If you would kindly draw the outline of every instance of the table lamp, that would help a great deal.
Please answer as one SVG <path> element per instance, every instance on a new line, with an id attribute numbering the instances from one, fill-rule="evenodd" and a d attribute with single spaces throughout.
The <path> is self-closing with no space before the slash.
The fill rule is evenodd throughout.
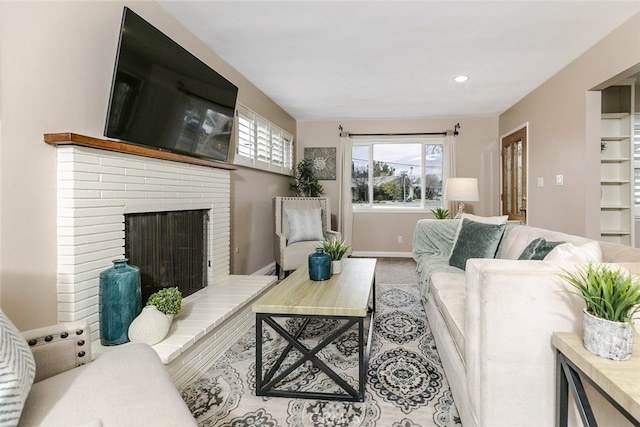
<path id="1" fill-rule="evenodd" d="M 476 178 L 449 178 L 446 183 L 444 195 L 445 200 L 458 202 L 458 210 L 455 219 L 459 219 L 464 212 L 464 202 L 478 201 L 479 197 L 478 182 Z"/>

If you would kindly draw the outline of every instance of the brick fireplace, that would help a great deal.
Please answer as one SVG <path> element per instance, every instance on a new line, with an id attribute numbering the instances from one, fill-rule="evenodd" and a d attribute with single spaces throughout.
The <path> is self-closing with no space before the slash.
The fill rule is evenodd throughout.
<path id="1" fill-rule="evenodd" d="M 69 321 L 87 318 L 90 322 L 93 341 L 99 337 L 98 301 L 99 273 L 112 265 L 112 260 L 124 257 L 124 214 L 135 213 L 202 209 L 209 210 L 210 222 L 208 229 L 208 263 L 207 280 L 210 284 L 229 275 L 230 245 L 230 170 L 209 167 L 73 145 L 60 145 L 57 151 L 57 204 L 58 274 L 57 281 L 59 321 Z"/>

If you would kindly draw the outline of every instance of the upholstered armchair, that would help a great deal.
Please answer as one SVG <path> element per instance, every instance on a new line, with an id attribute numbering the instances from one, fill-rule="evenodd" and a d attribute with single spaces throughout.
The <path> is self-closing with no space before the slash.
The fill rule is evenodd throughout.
<path id="1" fill-rule="evenodd" d="M 307 261 L 308 257 L 324 239 L 341 238 L 340 232 L 330 230 L 331 217 L 330 200 L 325 197 L 277 197 L 272 200 L 274 204 L 275 222 L 274 253 L 276 265 L 276 275 L 280 276 L 281 271 L 285 275 L 303 265 Z"/>
<path id="2" fill-rule="evenodd" d="M 196 422 L 171 380 L 164 366 L 153 349 L 145 344 L 129 343 L 114 347 L 92 361 L 90 328 L 86 321 L 68 322 L 20 333 L 0 309 L 0 426 L 82 426 L 86 427 L 131 426 L 197 426 Z"/>

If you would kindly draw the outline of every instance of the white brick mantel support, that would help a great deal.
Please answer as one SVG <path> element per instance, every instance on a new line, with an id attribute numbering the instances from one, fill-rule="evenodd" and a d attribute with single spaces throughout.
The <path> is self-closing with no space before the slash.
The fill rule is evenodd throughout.
<path id="1" fill-rule="evenodd" d="M 208 167 L 72 145 L 57 148 L 57 167 L 58 315 L 60 321 L 69 321 L 87 318 L 90 322 L 93 341 L 99 337 L 98 299 L 99 273 L 112 265 L 112 260 L 124 257 L 124 215 L 128 213 L 154 212 L 197 209 L 210 209 L 208 258 L 211 264 L 208 274 L 209 285 L 230 275 L 230 171 Z"/>

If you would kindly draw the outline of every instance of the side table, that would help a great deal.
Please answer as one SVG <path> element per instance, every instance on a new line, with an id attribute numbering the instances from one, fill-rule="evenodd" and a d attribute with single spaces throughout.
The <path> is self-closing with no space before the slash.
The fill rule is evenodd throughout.
<path id="1" fill-rule="evenodd" d="M 640 378 L 640 340 L 637 334 L 632 357 L 626 361 L 615 361 L 600 357 L 590 352 L 583 346 L 582 335 L 574 333 L 566 333 L 554 332 L 552 339 L 552 343 L 557 350 L 556 383 L 556 427 L 566 427 L 568 419 L 568 392 L 570 388 L 584 425 L 591 427 L 598 426 L 581 380 L 585 380 L 635 426 L 640 426 L 640 388 L 637 383 Z"/>

